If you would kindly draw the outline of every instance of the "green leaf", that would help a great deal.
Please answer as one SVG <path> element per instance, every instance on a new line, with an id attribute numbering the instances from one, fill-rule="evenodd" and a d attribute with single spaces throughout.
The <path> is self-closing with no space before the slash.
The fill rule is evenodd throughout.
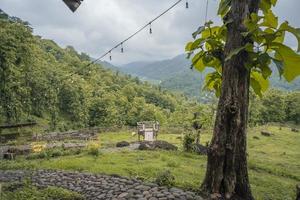
<path id="1" fill-rule="evenodd" d="M 296 78 L 300 75 L 300 55 L 298 54 L 293 50 L 289 47 L 283 44 L 278 43 L 276 44 L 277 48 L 274 49 L 276 53 L 275 54 L 275 58 L 283 62 L 283 68 L 284 70 L 283 75 L 285 79 L 289 82 L 293 81 Z"/>
<path id="2" fill-rule="evenodd" d="M 193 57 L 192 62 L 192 67 L 193 67 L 197 70 L 201 72 L 203 72 L 203 71 L 205 68 L 206 67 L 203 62 L 203 52 L 200 52 L 198 53 Z"/>
<path id="3" fill-rule="evenodd" d="M 195 40 L 192 45 L 192 50 L 194 50 L 198 48 L 204 44 L 207 40 L 202 38 L 198 38 L 200 39 Z"/>
<path id="4" fill-rule="evenodd" d="M 189 44 L 188 42 L 185 48 L 186 53 L 187 52 L 192 51 L 192 48 L 193 42 L 189 42 Z"/>
<path id="5" fill-rule="evenodd" d="M 220 5 L 219 3 L 218 15 L 221 15 L 223 17 L 227 14 L 230 9 L 231 0 L 221 0 Z"/>
<path id="6" fill-rule="evenodd" d="M 197 36 L 198 35 L 202 33 L 205 29 L 205 26 L 201 26 L 197 29 L 198 30 L 193 33 L 192 34 L 193 38 L 195 39 Z"/>
<path id="7" fill-rule="evenodd" d="M 263 54 L 259 54 L 259 57 L 258 55 L 257 60 L 259 64 L 259 69 L 261 70 L 262 76 L 266 79 L 271 76 L 272 72 L 272 71 L 269 66 L 271 62 L 271 58 L 268 53 L 261 53 Z"/>
<path id="8" fill-rule="evenodd" d="M 250 84 L 254 91 L 258 96 L 262 97 L 262 92 L 265 92 L 269 87 L 269 83 L 268 79 L 265 79 L 262 75 L 262 74 L 256 71 L 252 71 L 251 74 Z"/>
<path id="9" fill-rule="evenodd" d="M 300 52 L 300 28 L 296 28 L 292 27 L 287 23 L 289 22 L 286 22 L 282 23 L 279 29 L 279 31 L 287 31 L 294 35 L 296 38 L 298 42 L 298 47 L 297 51 Z"/>
<path id="10" fill-rule="evenodd" d="M 276 29 L 278 25 L 278 17 L 276 17 L 272 11 L 273 10 L 268 10 L 265 14 L 264 19 L 262 23 L 259 25 L 264 26 L 274 28 Z"/>
<path id="11" fill-rule="evenodd" d="M 283 61 L 278 60 L 274 58 L 272 58 L 272 60 L 276 66 L 278 70 L 280 77 L 283 75 L 284 71 L 284 66 L 282 65 L 284 65 Z"/>
<path id="12" fill-rule="evenodd" d="M 203 72 L 206 66 L 204 65 L 203 60 L 204 59 L 199 59 L 194 65 L 195 69 L 196 69 L 201 72 Z"/>
<path id="13" fill-rule="evenodd" d="M 206 29 L 202 32 L 202 38 L 205 38 L 206 39 L 213 36 L 213 35 L 217 35 L 221 29 L 221 27 L 217 26 L 213 26 L 215 27 L 211 27 Z"/>
<path id="14" fill-rule="evenodd" d="M 271 8 L 272 4 L 270 0 L 261 0 L 259 6 L 259 7 L 263 12 L 264 14 L 268 12 Z"/>
<path id="15" fill-rule="evenodd" d="M 251 77 L 250 80 L 250 84 L 252 89 L 254 90 L 255 94 L 256 94 L 261 97 L 262 97 L 261 87 L 258 81 L 255 79 Z"/>
<path id="16" fill-rule="evenodd" d="M 210 90 L 214 90 L 215 91 L 215 95 L 218 97 L 220 96 L 221 92 L 222 77 L 220 73 L 216 72 L 211 72 L 213 73 L 208 73 L 205 78 L 205 84 L 204 89 Z"/>
<path id="17" fill-rule="evenodd" d="M 265 65 L 263 65 L 260 67 L 262 74 L 263 78 L 267 79 L 268 78 L 271 76 L 272 72 L 272 71 L 269 66 Z"/>
<path id="18" fill-rule="evenodd" d="M 276 6 L 277 2 L 277 0 L 271 0 L 271 2 L 272 6 Z"/>

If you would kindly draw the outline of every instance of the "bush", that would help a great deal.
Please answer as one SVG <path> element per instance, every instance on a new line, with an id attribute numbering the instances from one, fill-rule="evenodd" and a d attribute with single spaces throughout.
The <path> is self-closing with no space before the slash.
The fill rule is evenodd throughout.
<path id="1" fill-rule="evenodd" d="M 60 148 L 55 148 L 57 149 L 45 150 L 38 153 L 32 153 L 27 156 L 26 155 L 26 159 L 31 160 L 37 159 L 52 158 L 63 156 L 73 155 L 77 155 L 81 153 L 83 151 L 80 148 L 64 150 Z M 89 151 L 95 151 L 90 154 L 95 155 L 96 155 L 96 149 L 89 149 Z"/>
<path id="2" fill-rule="evenodd" d="M 47 195 L 47 199 L 56 200 L 84 200 L 84 197 L 81 195 L 77 193 L 72 192 L 61 188 L 51 187 L 49 187 L 44 190 L 45 194 L 46 197 Z"/>
<path id="3" fill-rule="evenodd" d="M 48 156 L 53 157 L 59 157 L 63 155 L 63 152 L 61 150 L 57 149 L 53 149 L 53 150 L 48 152 Z"/>
<path id="4" fill-rule="evenodd" d="M 98 148 L 96 148 L 92 147 L 94 148 L 89 148 L 88 150 L 88 154 L 90 155 L 97 156 L 95 157 L 99 156 L 100 153 Z"/>
<path id="5" fill-rule="evenodd" d="M 43 151 L 42 152 L 29 154 L 26 158 L 26 159 L 30 160 L 39 159 L 43 159 L 48 157 L 48 156 L 47 152 Z"/>
<path id="6" fill-rule="evenodd" d="M 83 196 L 77 193 L 67 190 L 60 188 L 54 187 L 50 187 L 43 189 L 39 189 L 33 186 L 28 183 L 23 183 L 25 184 L 11 185 L 10 185 L 3 187 L 3 190 L 1 194 L 1 200 L 38 200 L 84 200 Z"/>
<path id="7" fill-rule="evenodd" d="M 194 145 L 195 137 L 192 133 L 188 133 L 184 135 L 183 142 L 183 147 L 184 151 L 190 152 L 194 151 L 193 150 Z"/>
<path id="8" fill-rule="evenodd" d="M 159 186 L 164 186 L 171 187 L 175 185 L 175 178 L 171 173 L 169 170 L 165 170 L 167 171 L 162 171 L 157 174 L 157 177 L 155 181 Z"/>
<path id="9" fill-rule="evenodd" d="M 82 149 L 78 148 L 73 149 L 65 150 L 63 153 L 63 155 L 67 156 L 68 155 L 80 155 L 78 154 L 82 153 Z"/>
<path id="10" fill-rule="evenodd" d="M 89 143 L 87 148 L 88 150 L 88 154 L 91 155 L 95 156 L 99 156 L 100 152 L 99 149 L 100 145 L 98 143 L 94 142 L 90 143 Z"/>

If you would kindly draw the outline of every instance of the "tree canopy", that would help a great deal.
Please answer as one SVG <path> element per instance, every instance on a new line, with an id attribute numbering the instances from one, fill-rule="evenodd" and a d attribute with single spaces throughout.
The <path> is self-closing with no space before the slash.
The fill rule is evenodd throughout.
<path id="1" fill-rule="evenodd" d="M 157 120 L 164 125 L 174 119 L 178 123 L 188 123 L 188 119 L 192 117 L 192 112 L 186 112 L 185 108 L 199 109 L 199 104 L 189 100 L 184 96 L 168 92 L 156 86 L 151 85 L 136 78 L 106 69 L 98 64 L 85 67 L 91 60 L 87 54 L 76 52 L 73 47 L 69 46 L 64 49 L 60 47 L 54 42 L 32 34 L 32 29 L 28 24 L 17 18 L 10 17 L 1 10 L 0 28 L 0 119 L 0 123 L 14 123 L 32 120 L 36 120 L 48 124 L 50 129 L 61 129 L 78 128 L 92 126 L 112 126 L 135 125 L 137 121 L 150 120 Z"/>
<path id="2" fill-rule="evenodd" d="M 200 26 L 193 34 L 194 41 L 190 42 L 185 46 L 188 53 L 188 57 L 192 56 L 192 66 L 199 71 L 203 72 L 205 68 L 209 67 L 214 69 L 214 71 L 206 75 L 206 81 L 205 88 L 211 90 L 215 90 L 218 97 L 220 95 L 222 71 L 222 65 L 233 57 L 238 56 L 245 50 L 249 56 L 246 66 L 251 72 L 251 86 L 257 95 L 262 96 L 262 92 L 265 92 L 269 86 L 269 79 L 273 72 L 271 66 L 272 62 L 276 65 L 279 75 L 289 82 L 295 80 L 300 74 L 300 55 L 284 43 L 286 32 L 294 35 L 298 42 L 298 46 L 297 51 L 300 52 L 300 29 L 290 26 L 288 22 L 279 23 L 278 19 L 272 11 L 272 7 L 276 6 L 277 0 L 264 0 L 260 1 L 259 8 L 261 12 L 257 13 L 253 13 L 244 21 L 245 29 L 242 34 L 249 42 L 243 46 L 236 49 L 229 53 L 225 58 L 224 51 L 227 35 L 227 25 L 233 22 L 225 17 L 231 9 L 231 0 L 221 0 L 219 7 L 218 14 L 223 18 L 224 22 L 222 26 L 213 26 L 213 22 L 209 21 L 204 26 Z"/>

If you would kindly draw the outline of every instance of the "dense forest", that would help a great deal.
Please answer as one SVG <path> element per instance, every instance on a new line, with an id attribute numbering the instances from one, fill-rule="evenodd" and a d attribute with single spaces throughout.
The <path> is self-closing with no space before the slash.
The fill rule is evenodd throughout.
<path id="1" fill-rule="evenodd" d="M 188 125 L 191 121 L 194 112 L 200 112 L 202 122 L 208 126 L 212 126 L 213 118 L 215 111 L 215 99 L 205 105 L 192 100 L 183 95 L 169 92 L 156 85 L 152 85 L 137 78 L 104 68 L 99 64 L 94 64 L 87 67 L 90 62 L 90 58 L 87 54 L 76 52 L 73 47 L 69 46 L 63 49 L 54 42 L 32 34 L 30 24 L 15 17 L 10 17 L 1 10 L 0 17 L 0 119 L 0 124 L 33 121 L 44 124 L 50 130 L 65 130 L 77 128 L 100 126 L 99 127 L 135 125 L 137 121 L 148 120 L 158 120 L 161 124 L 182 125 Z M 250 116 L 250 124 L 254 125 L 272 122 L 282 122 L 289 121 L 300 122 L 300 92 L 294 92 L 278 91 L 270 90 L 262 99 L 253 95 Z"/>
<path id="2" fill-rule="evenodd" d="M 183 123 L 188 117 L 187 109 L 198 109 L 198 105 L 181 95 L 177 95 L 163 90 L 157 86 L 150 85 L 128 75 L 123 75 L 104 68 L 97 64 L 88 66 L 90 59 L 85 53 L 78 54 L 71 46 L 63 49 L 53 42 L 32 34 L 32 29 L 29 24 L 15 17 L 10 17 L 1 11 L 0 32 L 0 81 L 1 101 L 0 105 L 1 111 L 0 123 L 14 123 L 32 120 L 46 122 L 51 130 L 77 128 L 92 126 L 112 126 L 135 125 L 137 121 L 146 120 L 159 120 L 162 124 L 170 122 L 175 123 Z"/>

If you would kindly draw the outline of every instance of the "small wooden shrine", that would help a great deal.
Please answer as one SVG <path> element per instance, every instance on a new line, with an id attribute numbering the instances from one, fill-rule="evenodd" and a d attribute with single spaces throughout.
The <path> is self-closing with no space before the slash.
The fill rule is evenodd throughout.
<path id="1" fill-rule="evenodd" d="M 157 138 L 159 130 L 159 122 L 155 121 L 146 121 L 142 122 L 138 122 L 137 125 L 138 140 L 140 141 L 142 135 L 144 141 L 153 141 L 157 140 Z"/>

